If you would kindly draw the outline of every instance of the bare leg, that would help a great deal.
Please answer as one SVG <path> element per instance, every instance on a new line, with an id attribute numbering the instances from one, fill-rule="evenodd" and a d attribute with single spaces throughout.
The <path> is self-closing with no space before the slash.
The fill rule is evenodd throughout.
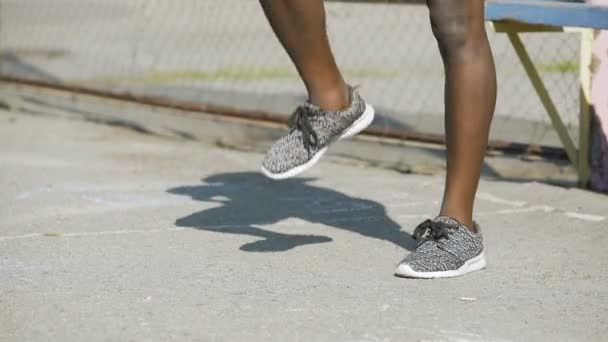
<path id="1" fill-rule="evenodd" d="M 472 228 L 472 211 L 488 137 L 496 95 L 496 85 L 494 65 L 484 26 L 484 0 L 427 0 L 431 15 L 431 24 L 441 52 L 446 73 L 445 96 L 445 112 L 447 146 L 448 152 L 446 186 L 441 214 L 450 216 Z M 325 12 L 322 0 L 260 0 L 267 17 L 277 36 L 289 54 L 306 86 L 311 101 L 327 110 L 341 109 L 348 105 L 348 90 L 336 64 L 328 42 L 325 26 Z"/>
<path id="2" fill-rule="evenodd" d="M 330 48 L 326 30 L 324 5 L 322 0 L 259 0 L 275 33 L 295 65 L 307 89 L 311 102 L 326 110 L 337 110 L 348 107 L 349 103 L 347 86 L 337 67 L 334 57 Z"/>
<path id="3" fill-rule="evenodd" d="M 484 25 L 484 0 L 427 0 L 433 31 L 438 43 L 444 64 L 446 77 L 445 90 L 445 116 L 447 147 L 447 171 L 446 184 L 441 214 L 449 216 L 472 228 L 472 212 L 485 152 L 488 141 L 489 131 L 496 100 L 496 77 L 494 64 Z"/>

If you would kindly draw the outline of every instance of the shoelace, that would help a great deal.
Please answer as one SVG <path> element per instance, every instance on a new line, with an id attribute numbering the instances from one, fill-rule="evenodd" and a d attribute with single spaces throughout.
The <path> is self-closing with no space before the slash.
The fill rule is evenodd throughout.
<path id="1" fill-rule="evenodd" d="M 310 152 L 311 147 L 317 147 L 319 142 L 318 136 L 313 129 L 310 121 L 310 117 L 312 116 L 310 109 L 304 106 L 299 106 L 296 110 L 292 115 L 289 120 L 289 125 L 291 132 L 298 130 L 302 132 L 302 136 L 304 145 L 307 151 Z"/>
<path id="2" fill-rule="evenodd" d="M 434 220 L 427 219 L 427 220 L 418 225 L 415 229 L 412 237 L 417 240 L 422 239 L 429 239 L 438 240 L 443 237 L 448 238 L 449 234 L 448 230 L 453 228 L 445 223 L 433 221 Z"/>

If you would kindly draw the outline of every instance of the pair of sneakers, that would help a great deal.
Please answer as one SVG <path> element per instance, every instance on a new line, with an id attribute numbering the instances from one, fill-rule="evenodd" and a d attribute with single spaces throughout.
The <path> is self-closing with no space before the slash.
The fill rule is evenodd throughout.
<path id="1" fill-rule="evenodd" d="M 290 132 L 272 145 L 263 162 L 262 171 L 266 176 L 277 180 L 289 178 L 298 175 L 316 164 L 333 142 L 353 136 L 362 131 L 372 123 L 375 113 L 373 107 L 365 103 L 355 88 L 349 88 L 350 106 L 342 111 L 325 111 L 309 102 L 297 108 L 290 118 L 289 122 Z M 415 230 L 413 236 L 419 242 L 415 250 L 411 253 L 398 265 L 395 275 L 414 278 L 433 278 L 452 277 L 483 269 L 486 265 L 481 234 L 476 223 L 473 231 L 451 218 L 439 215 L 436 219 L 423 221 Z"/>

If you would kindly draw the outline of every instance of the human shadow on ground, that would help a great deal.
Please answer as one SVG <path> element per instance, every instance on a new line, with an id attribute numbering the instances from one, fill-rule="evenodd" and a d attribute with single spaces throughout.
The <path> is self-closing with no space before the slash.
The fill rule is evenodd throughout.
<path id="1" fill-rule="evenodd" d="M 291 234 L 267 230 L 256 226 L 275 224 L 289 218 L 297 218 L 312 223 L 318 223 L 360 234 L 369 237 L 391 242 L 408 250 L 415 248 L 415 242 L 408 233 L 400 230 L 400 226 L 387 215 L 385 207 L 380 203 L 347 195 L 337 191 L 309 184 L 314 178 L 298 178 L 279 181 L 273 181 L 257 173 L 251 172 L 237 172 L 212 175 L 203 179 L 204 184 L 178 187 L 166 191 L 172 194 L 189 196 L 194 200 L 217 203 L 219 206 L 194 213 L 176 220 L 176 226 L 230 234 L 251 235 L 262 239 L 241 246 L 241 250 L 251 252 L 277 252 L 284 251 L 303 245 L 329 242 L 333 240 L 326 236 Z M 274 230 L 290 230 L 289 226 L 282 225 Z"/>

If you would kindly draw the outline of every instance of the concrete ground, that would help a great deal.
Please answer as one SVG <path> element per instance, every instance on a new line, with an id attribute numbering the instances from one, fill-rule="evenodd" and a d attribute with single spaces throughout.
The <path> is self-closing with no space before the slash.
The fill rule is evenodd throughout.
<path id="1" fill-rule="evenodd" d="M 477 204 L 477 217 L 484 230 L 489 265 L 487 270 L 461 278 L 430 281 L 399 279 L 392 275 L 396 263 L 413 247 L 409 235 L 416 224 L 437 212 L 443 177 L 411 175 L 325 160 L 303 177 L 277 183 L 264 178 L 257 171 L 262 155 L 222 149 L 83 121 L 0 111 L 0 268 L 0 341 L 166 341 L 170 340 L 271 341 L 601 341 L 608 335 L 608 205 L 607 196 L 535 183 L 482 181 Z"/>

